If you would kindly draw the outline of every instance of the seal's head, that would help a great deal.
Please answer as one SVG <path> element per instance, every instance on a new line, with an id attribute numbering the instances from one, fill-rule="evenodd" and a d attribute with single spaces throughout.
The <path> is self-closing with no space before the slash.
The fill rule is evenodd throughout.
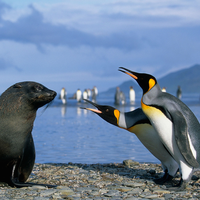
<path id="1" fill-rule="evenodd" d="M 25 81 L 27 82 L 20 82 L 13 85 L 6 90 L 1 96 L 0 100 L 4 98 L 4 102 L 0 102 L 3 103 L 6 108 L 8 104 L 10 108 L 12 104 L 13 106 L 14 104 L 15 109 L 21 109 L 24 107 L 26 110 L 28 106 L 29 107 L 36 110 L 41 107 L 50 102 L 55 98 L 56 94 L 56 92 L 47 88 L 41 84 L 36 82 L 31 82 Z"/>

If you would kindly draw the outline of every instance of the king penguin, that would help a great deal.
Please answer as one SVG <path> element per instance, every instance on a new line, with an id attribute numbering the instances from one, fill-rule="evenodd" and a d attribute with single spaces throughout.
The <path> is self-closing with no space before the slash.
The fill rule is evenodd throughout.
<path id="1" fill-rule="evenodd" d="M 142 109 L 145 114 L 149 119 L 151 123 L 157 132 L 159 137 L 163 144 L 173 157 L 179 165 L 179 169 L 181 174 L 181 178 L 179 183 L 172 188 L 174 189 L 181 190 L 185 189 L 188 181 L 190 180 L 192 175 L 194 171 L 199 170 L 200 156 L 200 126 L 199 122 L 193 113 L 184 103 L 174 96 L 167 93 L 162 92 L 160 87 L 157 82 L 156 78 L 149 74 L 140 73 L 134 72 L 125 68 L 120 67 L 119 71 L 123 72 L 129 75 L 137 81 L 140 86 L 143 90 L 143 95 L 141 99 L 141 103 Z"/>
<path id="2" fill-rule="evenodd" d="M 65 88 L 63 87 L 61 90 L 60 94 L 60 98 L 61 98 L 63 104 L 65 105 L 66 103 L 66 97 L 67 93 Z"/>
<path id="3" fill-rule="evenodd" d="M 104 105 L 99 105 L 88 100 L 85 100 L 88 102 L 97 108 L 98 109 L 88 108 L 83 108 L 89 110 L 95 113 L 109 123 L 129 131 L 130 132 L 135 133 L 135 134 L 141 142 L 159 161 L 160 159 L 164 172 L 165 172 L 163 177 L 153 180 L 158 184 L 162 184 L 168 181 L 169 182 L 175 175 L 178 169 L 178 164 L 173 158 L 163 145 L 158 136 L 158 135 L 148 119 L 143 112 L 141 108 L 139 108 L 130 112 L 121 112 L 118 110 L 110 106 Z"/>

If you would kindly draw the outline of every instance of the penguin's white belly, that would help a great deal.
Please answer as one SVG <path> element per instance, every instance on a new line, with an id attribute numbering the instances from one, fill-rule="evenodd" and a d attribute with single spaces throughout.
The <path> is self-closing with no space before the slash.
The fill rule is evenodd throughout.
<path id="1" fill-rule="evenodd" d="M 76 97 L 78 102 L 79 101 L 81 100 L 81 92 L 77 92 L 76 96 L 77 95 Z"/>
<path id="2" fill-rule="evenodd" d="M 156 130 L 161 140 L 165 146 L 179 165 L 182 175 L 182 179 L 184 180 L 188 180 L 190 177 L 192 173 L 193 169 L 193 167 L 189 165 L 182 155 L 177 145 L 174 134 L 173 124 L 159 109 L 152 107 L 146 105 L 142 103 L 142 107 L 143 111 L 150 120 L 152 124 Z M 192 151 L 194 157 L 196 158 L 196 152 L 191 142 L 190 136 L 188 135 L 189 142 L 191 151 Z"/>
<path id="3" fill-rule="evenodd" d="M 131 127 L 127 128 L 127 122 L 125 118 L 124 114 L 121 113 L 119 119 L 118 123 L 119 127 L 124 128 L 133 133 L 135 133 L 138 138 L 142 143 L 156 158 L 160 160 L 164 169 L 168 169 L 168 173 L 172 176 L 174 176 L 176 173 L 178 168 L 178 164 L 177 163 L 171 156 L 163 145 L 163 144 L 160 139 L 160 138 L 154 128 L 149 124 L 138 124 Z"/>
<path id="4" fill-rule="evenodd" d="M 130 91 L 130 101 L 135 101 L 135 92 L 134 91 Z"/>
<path id="5" fill-rule="evenodd" d="M 173 156 L 175 155 L 175 152 L 179 151 L 178 147 L 177 147 L 173 131 L 173 125 L 171 121 L 163 115 L 164 116 L 160 116 L 154 119 L 154 117 L 152 118 L 151 119 L 153 125 L 157 131 L 160 138 L 163 143 Z"/>
<path id="6" fill-rule="evenodd" d="M 176 174 L 178 167 L 178 165 L 176 161 L 175 161 L 164 147 L 157 133 L 153 127 L 151 125 L 147 124 L 139 124 L 127 130 L 130 130 L 128 131 L 135 133 L 138 138 L 142 143 L 156 158 L 160 160 L 162 164 L 165 169 L 164 170 L 167 168 L 170 175 L 173 176 Z"/>
<path id="7" fill-rule="evenodd" d="M 185 162 L 185 160 L 182 155 L 177 145 L 174 134 L 173 124 L 159 109 L 151 107 L 144 105 L 146 106 L 142 106 L 146 108 L 148 107 L 148 109 L 144 109 L 144 113 L 148 116 L 152 124 L 157 131 L 159 136 L 161 140 L 165 146 L 169 151 L 176 161 L 179 160 Z M 191 142 L 190 136 L 188 134 L 188 136 L 190 147 L 194 157 L 196 158 L 197 153 L 196 152 Z"/>
<path id="8" fill-rule="evenodd" d="M 160 139 L 157 133 L 153 127 L 147 124 L 138 124 L 140 125 L 136 125 L 127 130 L 129 130 L 131 132 L 135 133 L 138 138 L 149 151 L 151 152 L 157 157 L 161 160 L 165 160 L 168 155 L 169 155 L 165 148 L 164 148 L 163 144 Z"/>
<path id="9" fill-rule="evenodd" d="M 87 93 L 85 91 L 83 94 L 83 98 L 86 99 L 87 99 Z"/>
<path id="10" fill-rule="evenodd" d="M 151 107 L 148 106 L 148 109 L 145 109 L 143 110 L 150 120 L 152 124 L 156 130 L 162 142 L 177 162 L 180 163 L 180 160 L 185 161 L 176 143 L 173 128 L 173 123 L 158 109 Z M 145 107 L 147 107 L 146 105 Z"/>

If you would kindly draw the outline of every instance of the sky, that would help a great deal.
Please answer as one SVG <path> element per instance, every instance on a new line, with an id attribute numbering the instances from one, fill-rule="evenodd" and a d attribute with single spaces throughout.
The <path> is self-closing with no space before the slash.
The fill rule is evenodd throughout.
<path id="1" fill-rule="evenodd" d="M 59 93 L 62 87 L 65 87 L 68 93 L 73 93 L 79 88 L 82 90 L 96 86 L 100 92 L 119 85 L 124 81 L 132 79 L 130 77 L 118 71 L 120 66 L 139 72 L 149 73 L 158 78 L 162 77 L 170 72 L 189 67 L 195 64 L 200 64 L 200 0 L 108 0 L 104 1 L 100 0 L 19 0 L 0 0 L 0 94 L 10 86 L 17 82 L 26 81 L 36 81 Z"/>

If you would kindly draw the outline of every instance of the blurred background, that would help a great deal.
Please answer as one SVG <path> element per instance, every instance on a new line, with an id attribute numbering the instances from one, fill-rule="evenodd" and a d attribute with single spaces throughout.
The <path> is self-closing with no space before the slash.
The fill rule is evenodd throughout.
<path id="1" fill-rule="evenodd" d="M 200 32 L 200 2 L 196 0 L 166 0 L 162 1 L 156 0 L 109 0 L 105 1 L 95 0 L 23 0 L 18 1 L 12 0 L 0 0 L 0 93 L 15 82 L 26 80 L 31 80 L 39 82 L 59 92 L 62 87 L 65 87 L 69 94 L 79 89 L 91 88 L 97 85 L 99 92 L 107 90 L 110 87 L 114 87 L 123 82 L 131 78 L 117 71 L 118 67 L 122 66 L 137 71 L 150 73 L 159 78 L 171 72 L 193 66 L 200 63 L 200 42 L 199 38 Z"/>
<path id="2" fill-rule="evenodd" d="M 178 97 L 192 109 L 199 120 L 200 70 L 200 1 L 196 0 L 189 1 L 185 0 L 109 0 L 105 1 L 99 0 L 19 0 L 0 0 L 0 94 L 16 82 L 27 81 L 36 81 L 57 92 L 58 94 L 53 103 L 44 112 L 43 107 L 38 113 L 33 131 L 37 157 L 36 162 L 71 162 L 94 163 L 120 162 L 126 159 L 134 159 L 141 162 L 158 162 L 143 146 L 133 134 L 113 126 L 102 120 L 95 114 L 85 110 L 81 110 L 80 107 L 91 107 L 81 99 L 86 98 L 98 103 L 115 106 L 123 112 L 129 112 L 140 106 L 141 90 L 132 78 L 118 71 L 118 67 L 123 67 L 139 72 L 150 73 L 157 78 L 162 89 Z M 130 86 L 135 91 L 135 101 L 130 100 Z M 119 102 L 116 103 L 116 91 L 120 92 Z"/>

